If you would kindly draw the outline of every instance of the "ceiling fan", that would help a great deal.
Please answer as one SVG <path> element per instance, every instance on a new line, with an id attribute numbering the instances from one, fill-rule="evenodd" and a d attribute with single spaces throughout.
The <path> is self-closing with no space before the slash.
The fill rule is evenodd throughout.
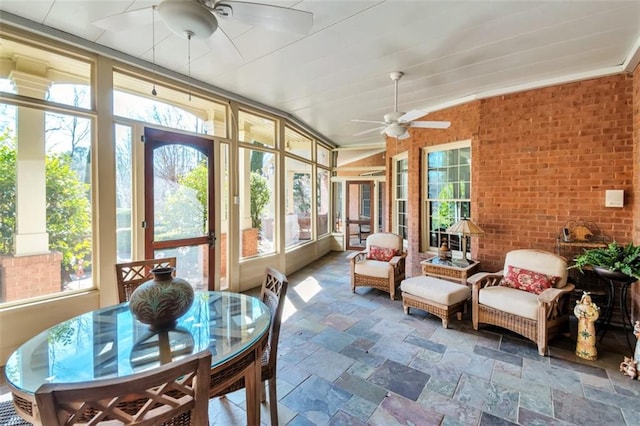
<path id="1" fill-rule="evenodd" d="M 128 11 L 97 20 L 92 24 L 109 31 L 117 32 L 151 24 L 152 15 L 150 9 L 157 11 L 161 19 L 172 32 L 179 36 L 189 39 L 200 39 L 206 41 L 212 49 L 217 50 L 223 49 L 230 53 L 240 57 L 236 47 L 225 33 L 218 25 L 218 21 L 234 21 L 271 30 L 306 34 L 310 31 L 313 24 L 313 14 L 309 12 L 271 5 L 231 0 L 160 0 L 158 4 L 150 7 Z"/>
<path id="2" fill-rule="evenodd" d="M 409 137 L 408 128 L 426 128 L 445 129 L 449 127 L 451 123 L 447 121 L 412 121 L 415 119 L 423 116 L 428 113 L 418 110 L 413 110 L 406 113 L 398 111 L 398 82 L 404 74 L 400 71 L 390 72 L 390 78 L 394 81 L 395 89 L 394 111 L 384 115 L 384 121 L 359 120 L 355 119 L 351 121 L 357 122 L 381 124 L 384 125 L 375 128 L 366 130 L 355 134 L 354 136 L 362 135 L 371 132 L 380 130 L 380 134 L 385 134 L 390 137 L 394 137 L 398 139 L 405 139 Z"/>

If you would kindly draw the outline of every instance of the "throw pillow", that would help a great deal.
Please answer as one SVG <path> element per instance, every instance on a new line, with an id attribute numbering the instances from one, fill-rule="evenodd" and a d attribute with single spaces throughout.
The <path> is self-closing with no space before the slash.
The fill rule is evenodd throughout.
<path id="1" fill-rule="evenodd" d="M 545 290 L 554 286 L 560 279 L 560 277 L 548 275 L 509 265 L 506 276 L 503 277 L 500 285 L 522 290 L 536 294 L 540 294 Z"/>
<path id="2" fill-rule="evenodd" d="M 390 260 L 396 255 L 396 250 L 392 248 L 388 248 L 375 246 L 370 246 L 367 258 L 369 259 L 388 262 Z"/>

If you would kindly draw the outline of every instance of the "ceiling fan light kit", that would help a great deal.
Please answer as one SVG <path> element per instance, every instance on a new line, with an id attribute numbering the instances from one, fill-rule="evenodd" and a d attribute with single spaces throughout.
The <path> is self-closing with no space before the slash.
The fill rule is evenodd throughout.
<path id="1" fill-rule="evenodd" d="M 410 128 L 424 128 L 445 129 L 450 126 L 450 122 L 446 121 L 412 121 L 415 119 L 426 115 L 427 111 L 413 110 L 406 113 L 398 111 L 398 82 L 405 73 L 398 71 L 390 72 L 390 79 L 394 82 L 394 111 L 388 113 L 383 116 L 384 121 L 352 120 L 357 122 L 378 123 L 383 125 L 383 126 L 357 133 L 354 135 L 356 136 L 379 130 L 381 134 L 386 134 L 387 136 L 399 139 L 406 139 L 410 137 L 408 130 Z"/>
<path id="2" fill-rule="evenodd" d="M 218 23 L 216 17 L 204 6 L 196 2 L 180 0 L 164 0 L 158 4 L 158 12 L 169 29 L 178 36 L 195 38 L 200 39 L 207 39 L 215 32 L 218 27 Z"/>

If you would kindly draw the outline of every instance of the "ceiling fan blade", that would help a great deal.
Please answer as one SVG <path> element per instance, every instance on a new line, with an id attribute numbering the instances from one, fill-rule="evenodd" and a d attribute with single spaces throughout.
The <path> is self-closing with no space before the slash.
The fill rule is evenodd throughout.
<path id="1" fill-rule="evenodd" d="M 221 61 L 226 64 L 239 63 L 243 59 L 241 54 L 233 42 L 219 26 L 216 31 L 208 38 L 205 41 L 210 49 L 218 55 Z"/>
<path id="2" fill-rule="evenodd" d="M 409 122 L 421 117 L 422 117 L 428 114 L 427 112 L 419 110 L 412 110 L 408 112 L 399 117 L 398 120 L 400 122 Z"/>
<path id="3" fill-rule="evenodd" d="M 358 136 L 366 134 L 372 132 L 382 130 L 380 129 L 384 130 L 385 127 L 383 125 L 382 127 L 378 127 L 370 129 L 360 132 L 357 133 L 352 136 Z"/>
<path id="4" fill-rule="evenodd" d="M 127 31 L 125 30 L 133 29 L 152 24 L 153 16 L 150 11 L 151 7 L 147 7 L 145 8 L 133 10 L 110 16 L 92 22 L 92 24 L 98 27 L 109 31 L 116 32 Z"/>
<path id="5" fill-rule="evenodd" d="M 447 121 L 413 121 L 408 123 L 409 127 L 418 128 L 429 128 L 442 129 L 446 129 L 450 127 L 451 123 Z"/>
<path id="6" fill-rule="evenodd" d="M 248 25 L 257 26 L 272 30 L 284 32 L 293 32 L 301 34 L 308 34 L 313 24 L 313 14 L 309 12 L 297 10 L 289 8 L 255 3 L 251 3 L 240 1 L 224 0 L 214 4 L 212 8 L 216 15 L 222 19 L 232 19 Z"/>
<path id="7" fill-rule="evenodd" d="M 365 120 L 355 119 L 350 120 L 353 122 L 369 123 L 380 124 L 387 124 L 383 121 Z"/>

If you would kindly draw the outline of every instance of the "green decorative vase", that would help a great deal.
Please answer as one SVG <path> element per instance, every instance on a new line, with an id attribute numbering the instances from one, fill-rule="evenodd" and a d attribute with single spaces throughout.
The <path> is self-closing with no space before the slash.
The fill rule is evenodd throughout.
<path id="1" fill-rule="evenodd" d="M 139 321 L 150 326 L 151 330 L 162 330 L 175 326 L 177 319 L 186 313 L 192 305 L 194 298 L 194 291 L 191 285 L 184 279 L 173 277 L 173 267 L 151 269 L 154 278 L 142 284 L 132 293 L 129 303 L 130 310 Z"/>

